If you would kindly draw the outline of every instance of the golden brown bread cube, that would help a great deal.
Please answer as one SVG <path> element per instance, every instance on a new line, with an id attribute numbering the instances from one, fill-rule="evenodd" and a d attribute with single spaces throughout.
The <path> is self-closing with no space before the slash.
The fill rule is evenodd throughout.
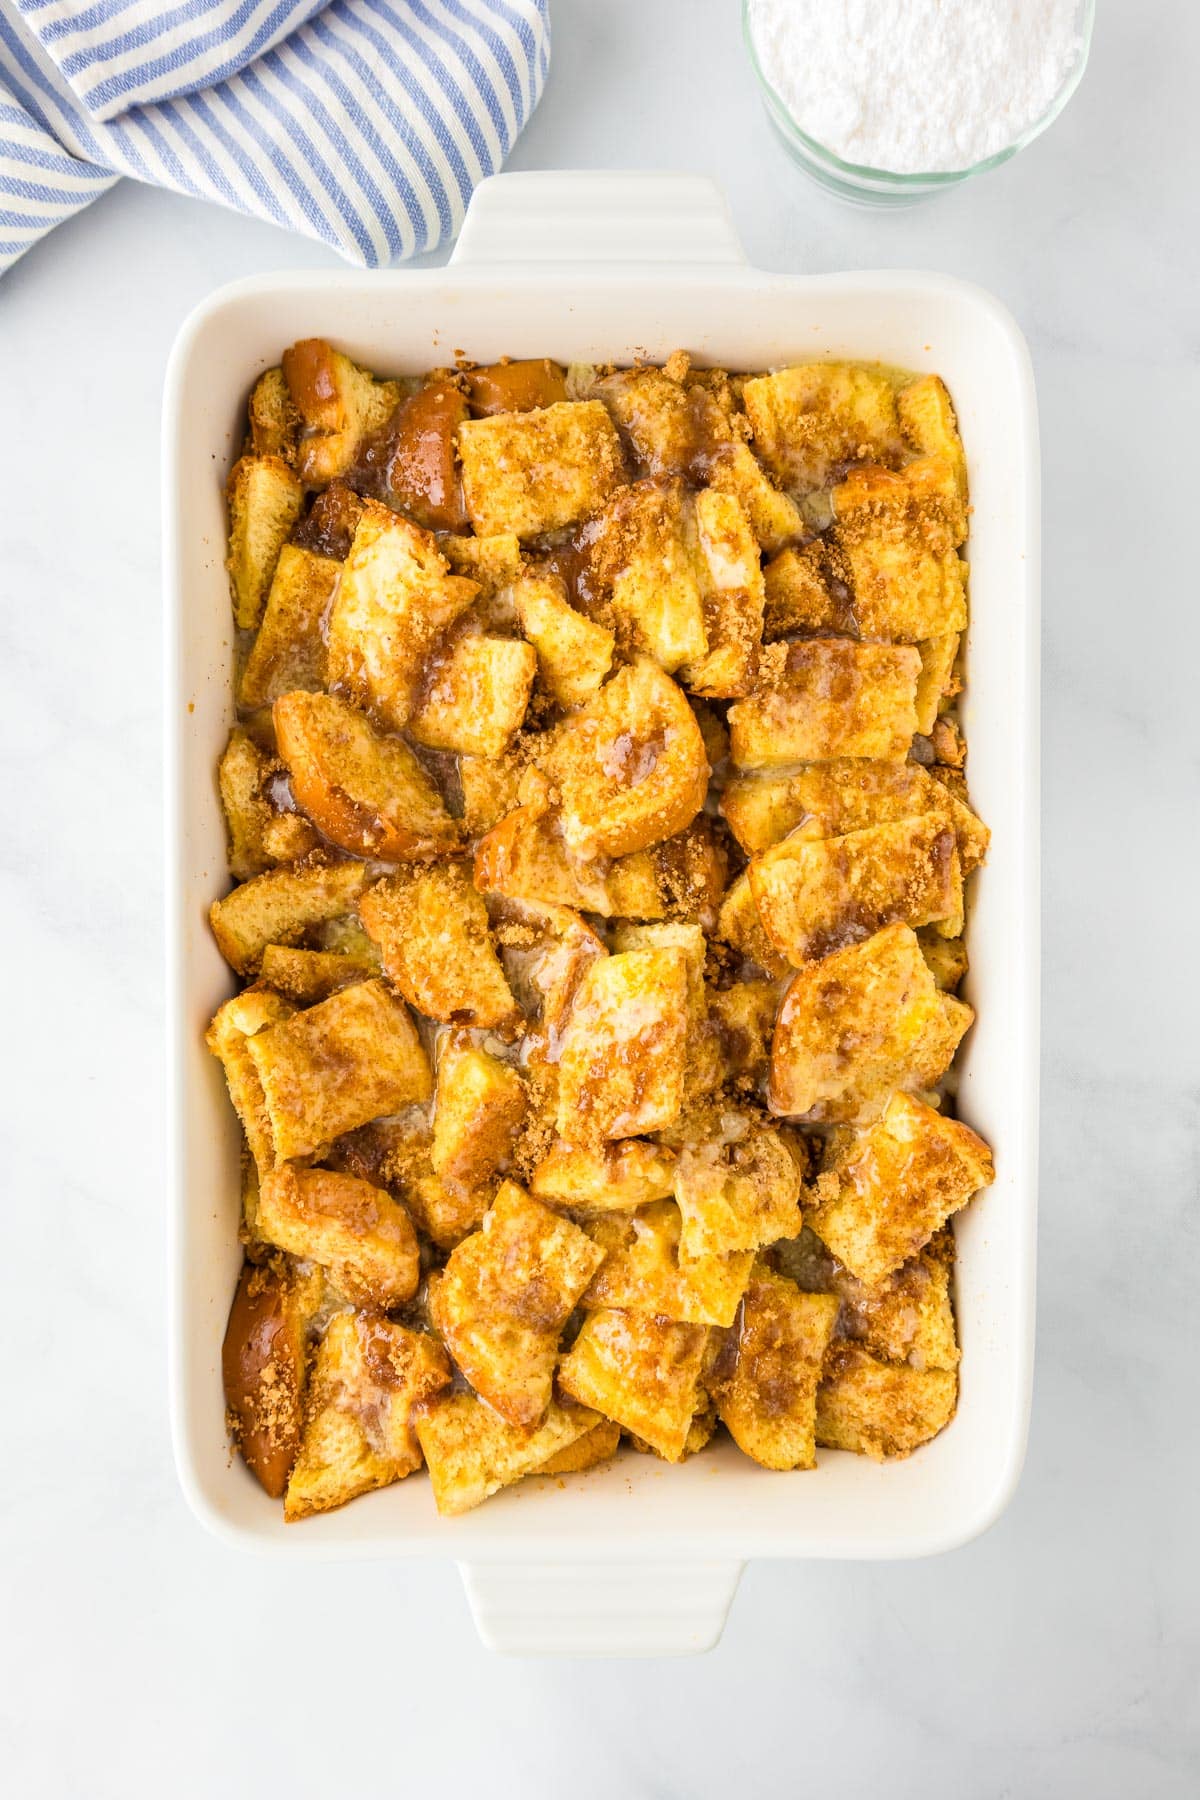
<path id="1" fill-rule="evenodd" d="M 855 635 L 856 623 L 850 592 L 831 563 L 829 539 L 820 538 L 803 545 L 786 547 L 764 567 L 764 635 L 768 640 L 787 636 L 793 632 Z"/>
<path id="2" fill-rule="evenodd" d="M 331 1319 L 317 1353 L 307 1408 L 303 1439 L 286 1493 L 285 1518 L 291 1521 L 341 1505 L 359 1495 L 405 1477 L 421 1466 L 422 1457 L 413 1422 L 415 1411 L 450 1385 L 451 1373 L 445 1353 L 432 1337 L 370 1314 L 340 1312 Z"/>
<path id="3" fill-rule="evenodd" d="M 822 487 L 838 464 L 854 460 L 893 461 L 902 448 L 893 387 L 885 376 L 852 364 L 828 362 L 796 366 L 745 381 L 741 392 L 759 457 L 771 474 L 787 489 L 803 492 Z"/>
<path id="4" fill-rule="evenodd" d="M 789 543 L 805 533 L 804 519 L 795 501 L 773 484 L 747 444 L 737 441 L 717 451 L 708 464 L 706 477 L 711 489 L 731 495 L 739 501 L 763 554 L 774 555 Z"/>
<path id="5" fill-rule="evenodd" d="M 564 527 L 594 512 L 623 478 L 620 440 L 600 401 L 562 402 L 530 412 L 498 414 L 465 422 L 457 433 L 466 503 L 474 530 L 481 535 L 512 532 L 522 539 Z"/>
<path id="6" fill-rule="evenodd" d="M 617 1452 L 620 1444 L 621 1428 L 615 1421 L 602 1420 L 565 1449 L 552 1456 L 535 1471 L 535 1475 L 556 1476 L 585 1472 L 611 1459 Z"/>
<path id="7" fill-rule="evenodd" d="M 440 646 L 448 627 L 473 603 L 479 591 L 477 582 L 449 573 L 449 565 L 434 536 L 378 502 L 366 501 L 337 587 L 327 626 L 327 679 L 358 704 L 374 712 L 385 726 L 397 730 L 406 725 L 417 702 L 429 659 Z"/>
<path id="8" fill-rule="evenodd" d="M 594 391 L 626 434 L 641 470 L 648 476 L 702 478 L 706 464 L 716 451 L 734 440 L 731 419 L 716 397 L 702 385 L 687 385 L 666 368 L 644 365 L 615 371 L 597 382 Z"/>
<path id="9" fill-rule="evenodd" d="M 700 586 L 707 651 L 686 663 L 681 676 L 690 691 L 716 698 L 730 698 L 746 694 L 752 687 L 763 630 L 764 586 L 758 546 L 745 511 L 736 496 L 706 488 L 695 496 L 694 515 L 702 573 Z"/>
<path id="10" fill-rule="evenodd" d="M 267 944 L 297 944 L 311 929 L 354 908 L 366 885 L 367 873 L 362 864 L 315 858 L 296 865 L 272 869 L 238 886 L 210 908 L 210 924 L 221 953 L 237 972 L 247 978 L 256 972 Z"/>
<path id="11" fill-rule="evenodd" d="M 693 504 L 679 482 L 665 484 L 641 483 L 620 488 L 588 529 L 592 586 L 603 598 L 616 624 L 619 645 L 625 655 L 648 654 L 668 674 L 705 655 L 707 648 L 701 580 L 702 566 Z"/>
<path id="12" fill-rule="evenodd" d="M 469 840 L 483 836 L 519 805 L 519 793 L 526 765 L 518 747 L 497 758 L 463 755 L 458 758 L 459 783 L 462 801 L 462 829 Z"/>
<path id="13" fill-rule="evenodd" d="M 968 972 L 968 956 L 963 938 L 947 938 L 941 935 L 938 929 L 926 927 L 917 933 L 922 952 L 939 988 L 946 992 L 955 993 Z"/>
<path id="14" fill-rule="evenodd" d="M 258 456 L 278 456 L 290 464 L 294 464 L 301 425 L 300 416 L 293 403 L 281 367 L 277 366 L 264 372 L 251 393 L 248 410 L 252 450 Z"/>
<path id="15" fill-rule="evenodd" d="M 296 689 L 317 689 L 322 685 L 325 671 L 325 648 L 321 624 L 340 573 L 341 563 L 307 548 L 287 542 L 281 547 L 267 594 L 262 619 L 247 658 L 238 689 L 239 704 L 249 710 L 270 705 L 280 694 Z"/>
<path id="16" fill-rule="evenodd" d="M 541 1423 L 532 1431 L 510 1425 L 488 1405 L 466 1391 L 441 1395 L 426 1404 L 416 1417 L 415 1427 L 428 1467 L 438 1513 L 449 1517 L 472 1509 L 504 1487 L 535 1473 L 588 1434 L 600 1423 L 596 1413 L 584 1407 L 552 1404 Z"/>
<path id="17" fill-rule="evenodd" d="M 781 994 L 780 984 L 771 979 L 738 980 L 725 988 L 708 988 L 708 1012 L 710 1024 L 716 1033 L 720 1058 L 728 1079 L 743 1077 L 754 1084 L 766 1074 L 769 1063 L 771 1040 Z"/>
<path id="18" fill-rule="evenodd" d="M 915 695 L 921 666 L 919 652 L 910 645 L 861 644 L 839 639 L 811 639 L 765 646 L 761 654 L 758 684 L 750 695 L 731 706 L 728 717 L 733 763 L 740 768 L 769 768 L 787 764 L 857 757 L 901 760 L 907 755 L 916 727 Z"/>
<path id="19" fill-rule="evenodd" d="M 908 1364 L 917 1369 L 954 1369 L 960 1360 L 950 1289 L 954 1252 L 953 1234 L 947 1227 L 933 1235 L 928 1245 L 879 1283 L 867 1284 L 840 1268 L 831 1285 L 840 1303 L 839 1334 L 859 1343 L 879 1360 Z"/>
<path id="20" fill-rule="evenodd" d="M 585 856 L 622 856 L 655 844 L 685 829 L 702 809 L 710 772 L 699 727 L 682 691 L 651 659 L 644 657 L 621 669 L 587 706 L 561 725 L 543 762 L 544 772 L 561 793 L 563 829 L 568 848 Z"/>
<path id="21" fill-rule="evenodd" d="M 923 458 L 896 472 L 874 467 L 854 469 L 833 491 L 837 544 L 849 568 L 856 620 L 863 635 L 911 642 L 964 629 L 967 621 L 966 566 L 955 550 L 965 535 L 966 515 L 951 466 L 941 458 Z"/>
<path id="22" fill-rule="evenodd" d="M 438 1059 L 431 1159 L 433 1169 L 446 1186 L 475 1191 L 493 1178 L 508 1162 L 527 1109 L 525 1086 L 517 1071 L 480 1047 L 451 1035 L 440 1044 Z"/>
<path id="23" fill-rule="evenodd" d="M 701 1402 L 700 1378 L 710 1335 L 706 1326 L 682 1324 L 607 1308 L 589 1313 L 574 1344 L 560 1364 L 558 1379 L 562 1392 L 635 1434 L 669 1462 L 681 1462 L 687 1449 L 689 1429 Z"/>
<path id="24" fill-rule="evenodd" d="M 707 1256 L 727 1256 L 736 1251 L 755 1250 L 798 1233 L 801 1228 L 800 1199 L 802 1185 L 800 1168 L 782 1134 L 745 1113 L 726 1107 L 686 1136 L 680 1149 L 673 1191 L 681 1215 L 680 1258 L 685 1264 Z"/>
<path id="25" fill-rule="evenodd" d="M 558 1139 L 535 1168 L 530 1179 L 530 1193 L 548 1204 L 593 1212 L 632 1211 L 649 1202 L 670 1197 L 674 1190 L 676 1152 L 663 1145 L 634 1138 L 609 1142 L 596 1149 L 589 1149 Z"/>
<path id="26" fill-rule="evenodd" d="M 405 1204 L 418 1227 L 440 1250 L 451 1250 L 480 1226 L 495 1194 L 491 1185 L 468 1188 L 448 1185 L 431 1170 L 414 1178 L 405 1188 Z"/>
<path id="27" fill-rule="evenodd" d="M 605 1253 L 605 1260 L 583 1298 L 586 1308 L 611 1307 L 687 1323 L 728 1327 L 732 1324 L 754 1261 L 753 1251 L 719 1254 L 701 1253 L 685 1259 L 681 1254 L 682 1214 L 673 1199 L 647 1205 L 632 1213 L 610 1212 L 587 1219 L 587 1230 Z"/>
<path id="28" fill-rule="evenodd" d="M 925 736 L 934 730 L 943 697 L 952 696 L 958 691 L 955 671 L 961 635 L 957 630 L 923 639 L 916 645 L 922 660 L 916 695 L 917 732 Z"/>
<path id="29" fill-rule="evenodd" d="M 252 1037 L 247 1045 L 262 1085 L 277 1156 L 281 1162 L 315 1154 L 344 1133 L 430 1095 L 433 1086 L 427 1059 L 406 1007 L 377 979 L 350 986 L 309 1010 Z"/>
<path id="30" fill-rule="evenodd" d="M 483 834 L 475 849 L 474 883 L 481 892 L 612 916 L 653 919 L 680 912 L 708 917 L 720 900 L 725 874 L 724 859 L 707 820 L 700 818 L 665 842 L 613 859 L 591 859 L 571 853 L 565 842 L 559 815 L 538 803 L 515 807 Z"/>
<path id="31" fill-rule="evenodd" d="M 223 1004 L 214 1017 L 206 1034 L 206 1046 L 222 1063 L 231 1099 L 241 1123 L 259 1174 L 273 1167 L 276 1159 L 274 1140 L 258 1073 L 246 1045 L 251 1036 L 291 1017 L 295 1009 L 289 1001 L 264 989 L 250 987 Z"/>
<path id="32" fill-rule="evenodd" d="M 902 431 L 907 441 L 921 454 L 942 457 L 951 465 L 961 496 L 967 496 L 966 460 L 951 399 L 941 377 L 929 375 L 911 383 L 897 394 L 897 411 Z"/>
<path id="33" fill-rule="evenodd" d="M 517 1000 L 527 1017 L 538 1025 L 544 1037 L 557 1044 L 583 978 L 594 963 L 608 955 L 603 941 L 578 913 L 564 906 L 544 905 L 506 898 L 491 902 L 493 923 L 507 978 Z"/>
<path id="34" fill-rule="evenodd" d="M 363 713 L 335 695 L 297 691 L 280 696 L 274 703 L 273 716 L 279 753 L 289 772 L 296 802 L 330 841 L 353 854 L 385 861 L 423 860 L 446 854 L 459 846 L 459 832 L 430 776 L 402 738 L 379 735 Z"/>
<path id="35" fill-rule="evenodd" d="M 836 838 L 877 825 L 937 814 L 954 830 L 964 875 L 979 864 L 987 851 L 988 831 L 974 814 L 943 785 L 916 764 L 844 759 L 783 772 L 733 776 L 722 793 L 721 810 L 743 849 L 752 856 L 767 849 L 790 834 L 808 839 Z"/>
<path id="36" fill-rule="evenodd" d="M 282 369 L 291 400 L 300 415 L 304 427 L 296 456 L 300 473 L 308 484 L 321 487 L 348 471 L 371 434 L 386 424 L 402 396 L 399 382 L 380 381 L 319 338 L 298 341 L 281 357 Z"/>
<path id="37" fill-rule="evenodd" d="M 507 982 L 492 938 L 485 904 L 462 864 L 452 863 L 388 878 L 376 883 L 360 901 L 360 914 L 369 933 L 379 947 L 385 971 L 417 1010 L 438 1021 L 490 1028 L 517 1026 L 520 1013 Z"/>
<path id="38" fill-rule="evenodd" d="M 229 518 L 228 567 L 235 623 L 241 631 L 257 627 L 281 551 L 299 515 L 303 496 L 302 484 L 290 467 L 280 457 L 250 455 L 241 457 L 231 470 L 226 490 Z"/>
<path id="39" fill-rule="evenodd" d="M 802 969 L 791 981 L 781 1003 L 773 1038 L 769 1093 L 771 1109 L 778 1114 L 820 1121 L 868 1121 L 878 1115 L 895 1088 L 929 1088 L 944 1074 L 974 1016 L 970 1007 L 939 991 L 911 928 L 896 924 Z"/>
<path id="40" fill-rule="evenodd" d="M 764 929 L 747 871 L 743 871 L 729 887 L 722 902 L 716 926 L 716 935 L 729 944 L 749 964 L 776 978 L 785 976 L 789 969 L 787 958 L 778 950 Z"/>
<path id="41" fill-rule="evenodd" d="M 457 430 L 467 415 L 466 398 L 451 378 L 430 376 L 421 388 L 401 399 L 386 422 L 386 430 L 377 433 L 365 447 L 362 460 L 379 482 L 379 490 L 392 506 L 412 517 L 421 526 L 432 531 L 462 531 L 467 522 L 455 450 Z"/>
<path id="42" fill-rule="evenodd" d="M 583 976 L 572 1006 L 561 1047 L 558 1132 L 569 1141 L 596 1147 L 605 1139 L 639 1136 L 672 1123 L 682 1104 L 688 1021 L 688 977 L 685 957 L 676 949 L 626 952 L 595 961 Z"/>
<path id="43" fill-rule="evenodd" d="M 810 1224 L 834 1255 L 861 1281 L 876 1285 L 917 1254 L 955 1211 L 995 1178 L 989 1146 L 964 1124 L 940 1114 L 906 1092 L 893 1093 L 881 1117 L 858 1134 L 818 1183 L 818 1205 L 810 1216 Z"/>
<path id="44" fill-rule="evenodd" d="M 383 1189 L 357 1177 L 326 1169 L 299 1168 L 285 1163 L 263 1175 L 260 1185 L 255 1227 L 261 1240 L 328 1269 L 335 1285 L 353 1304 L 389 1310 L 411 1299 L 420 1281 L 420 1254 L 415 1232 L 405 1208 Z"/>
<path id="45" fill-rule="evenodd" d="M 313 1283 L 278 1261 L 266 1264 L 244 1263 L 232 1304 L 222 1348 L 222 1370 L 227 1413 L 232 1436 L 248 1467 L 271 1498 L 281 1498 L 300 1444 L 307 1359 L 306 1349 Z"/>
<path id="46" fill-rule="evenodd" d="M 419 744 L 469 755 L 497 757 L 505 753 L 524 719 L 537 669 L 537 655 L 532 645 L 518 639 L 472 633 L 460 637 L 431 663 L 428 679 L 408 718 L 408 730 Z"/>
<path id="47" fill-rule="evenodd" d="M 949 936 L 961 933 L 963 918 L 962 872 L 954 833 L 937 814 L 863 828 L 840 837 L 818 840 L 794 836 L 755 857 L 748 867 L 749 880 L 763 928 L 774 946 L 797 967 L 898 921 L 914 927 L 943 922 Z"/>
<path id="48" fill-rule="evenodd" d="M 864 1346 L 841 1341 L 831 1348 L 817 1395 L 816 1438 L 818 1445 L 866 1454 L 874 1460 L 904 1456 L 939 1433 L 954 1415 L 957 1397 L 956 1370 L 916 1368 L 877 1360 Z"/>
<path id="49" fill-rule="evenodd" d="M 470 578 L 479 585 L 481 600 L 488 600 L 518 580 L 522 571 L 522 555 L 520 542 L 515 533 L 508 532 L 487 536 L 444 534 L 439 539 L 439 545 L 454 574 Z"/>
<path id="50" fill-rule="evenodd" d="M 811 1469 L 816 1466 L 815 1433 L 817 1394 L 825 1354 L 833 1334 L 839 1308 L 837 1296 L 805 1292 L 761 1263 L 756 1264 L 744 1296 L 738 1330 L 731 1336 L 732 1367 L 714 1382 L 719 1416 L 742 1451 L 763 1466 L 775 1470 Z"/>
<path id="51" fill-rule="evenodd" d="M 556 703 L 567 711 L 586 703 L 601 685 L 611 666 L 615 644 L 614 634 L 607 627 L 586 618 L 568 603 L 565 581 L 555 574 L 531 574 L 515 582 L 511 591 L 516 614 L 522 632 L 536 651 L 540 682 Z"/>
<path id="52" fill-rule="evenodd" d="M 292 862 L 312 852 L 320 840 L 307 819 L 271 804 L 275 778 L 284 774 L 281 765 L 266 754 L 242 728 L 234 727 L 218 768 L 218 784 L 227 827 L 230 871 L 240 881 L 282 862 Z"/>
<path id="53" fill-rule="evenodd" d="M 268 945 L 263 953 L 260 974 L 260 982 L 301 1006 L 308 1006 L 326 999 L 346 986 L 371 978 L 379 973 L 378 961 L 332 952 L 300 949 L 279 945 Z"/>
<path id="54" fill-rule="evenodd" d="M 479 1230 L 453 1249 L 444 1269 L 429 1282 L 430 1317 L 460 1369 L 477 1393 L 511 1424 L 530 1431 L 543 1421 L 551 1403 L 554 1368 L 562 1329 L 603 1258 L 603 1252 L 582 1230 L 533 1199 L 512 1181 L 504 1182 Z"/>

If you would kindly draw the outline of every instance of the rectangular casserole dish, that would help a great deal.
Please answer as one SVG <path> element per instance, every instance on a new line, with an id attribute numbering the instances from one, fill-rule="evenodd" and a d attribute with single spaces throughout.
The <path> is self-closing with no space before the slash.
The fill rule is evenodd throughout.
<path id="1" fill-rule="evenodd" d="M 936 275 L 902 272 L 807 277 L 761 273 L 745 263 L 718 193 L 693 177 L 552 174 L 500 176 L 479 187 L 449 267 L 389 274 L 301 273 L 251 279 L 215 293 L 184 325 L 170 361 L 165 402 L 166 689 L 171 1397 L 176 1458 L 185 1491 L 200 1520 L 230 1543 L 294 1559 L 450 1554 L 463 1563 L 482 1634 L 499 1648 L 632 1654 L 703 1648 L 716 1638 L 747 1557 L 898 1558 L 949 1550 L 990 1525 L 1014 1491 L 1025 1447 L 1033 1353 L 1038 1070 L 1038 448 L 1029 353 L 1010 316 L 981 290 Z M 521 1485 L 461 1519 L 438 1519 L 427 1482 L 408 1481 L 291 1527 L 227 1448 L 219 1345 L 238 1266 L 238 1128 L 202 1032 L 233 983 L 207 929 L 207 906 L 226 886 L 224 829 L 214 773 L 232 718 L 232 627 L 224 558 L 223 478 L 237 451 L 249 386 L 291 340 L 324 334 L 364 364 L 386 372 L 424 369 L 462 350 L 481 360 L 548 354 L 563 361 L 661 359 L 681 345 L 701 361 L 752 371 L 823 356 L 870 358 L 945 377 L 956 405 L 971 470 L 971 615 L 964 714 L 973 802 L 993 832 L 988 864 L 972 881 L 967 996 L 979 1014 L 960 1058 L 962 1115 L 996 1147 L 997 1181 L 957 1220 L 956 1300 L 963 1354 L 959 1411 L 947 1431 L 908 1460 L 881 1466 L 845 1453 L 822 1452 L 818 1473 L 771 1476 L 726 1445 L 676 1468 L 636 1455 L 587 1476 Z"/>

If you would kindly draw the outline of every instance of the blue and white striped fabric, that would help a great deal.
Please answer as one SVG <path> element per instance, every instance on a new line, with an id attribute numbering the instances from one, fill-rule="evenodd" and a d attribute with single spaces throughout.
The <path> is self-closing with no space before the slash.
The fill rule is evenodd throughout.
<path id="1" fill-rule="evenodd" d="M 0 0 L 0 273 L 36 241 L 125 175 L 222 204 L 317 238 L 359 264 L 373 267 L 429 250 L 457 231 L 475 183 L 499 168 L 540 97 L 551 53 L 548 0 L 176 0 Z"/>

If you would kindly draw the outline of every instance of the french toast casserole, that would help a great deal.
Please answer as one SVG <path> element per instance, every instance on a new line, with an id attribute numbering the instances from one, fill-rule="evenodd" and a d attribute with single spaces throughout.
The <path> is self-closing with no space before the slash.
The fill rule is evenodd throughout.
<path id="1" fill-rule="evenodd" d="M 518 360 L 381 380 L 320 338 L 297 342 L 252 390 L 246 446 L 228 478 L 230 576 L 237 636 L 236 719 L 219 770 L 234 886 L 210 910 L 216 942 L 242 984 L 207 1032 L 244 1130 L 243 1260 L 222 1357 L 231 1432 L 247 1465 L 294 1520 L 427 1469 L 439 1511 L 458 1514 L 524 1477 L 582 1471 L 618 1455 L 695 1456 L 719 1430 L 768 1470 L 813 1470 L 819 1448 L 904 1457 L 953 1418 L 958 1384 L 951 1216 L 993 1179 L 990 1149 L 955 1113 L 952 1062 L 974 1015 L 964 1000 L 964 881 L 984 858 L 989 833 L 968 805 L 959 714 L 966 599 L 967 465 L 944 383 L 869 364 L 818 362 L 750 376 L 695 366 L 682 350 L 659 366 L 601 367 Z"/>

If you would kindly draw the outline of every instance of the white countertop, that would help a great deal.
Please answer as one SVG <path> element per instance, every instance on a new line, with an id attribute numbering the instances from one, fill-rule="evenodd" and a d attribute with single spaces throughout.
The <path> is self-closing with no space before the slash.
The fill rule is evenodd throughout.
<path id="1" fill-rule="evenodd" d="M 1090 74 L 1061 123 L 1020 160 L 925 209 L 889 215 L 841 207 L 793 173 L 768 131 L 742 57 L 734 0 L 558 0 L 551 84 L 511 166 L 677 166 L 721 181 L 751 259 L 780 270 L 922 265 L 973 278 L 1003 297 L 1030 336 L 1040 385 L 1045 473 L 1045 1032 L 1039 1357 L 1029 1463 L 1011 1510 L 983 1540 L 940 1560 L 904 1565 L 752 1565 L 718 1651 L 692 1663 L 611 1665 L 498 1661 L 478 1647 L 453 1566 L 328 1566 L 294 1584 L 283 1566 L 238 1555 L 203 1535 L 180 1497 L 167 1439 L 163 1285 L 158 408 L 165 357 L 181 317 L 212 286 L 244 273 L 333 260 L 266 227 L 127 184 L 53 236 L 0 284 L 0 567 L 4 569 L 0 718 L 7 797 L 0 903 L 5 961 L 4 1447 L 0 1523 L 4 1560 L 0 1782 L 15 1799 L 405 1792 L 539 1796 L 892 1795 L 1180 1800 L 1198 1786 L 1195 1315 L 1197 1226 L 1196 679 L 1197 276 L 1193 88 L 1200 29 L 1188 0 L 1102 8 Z"/>

